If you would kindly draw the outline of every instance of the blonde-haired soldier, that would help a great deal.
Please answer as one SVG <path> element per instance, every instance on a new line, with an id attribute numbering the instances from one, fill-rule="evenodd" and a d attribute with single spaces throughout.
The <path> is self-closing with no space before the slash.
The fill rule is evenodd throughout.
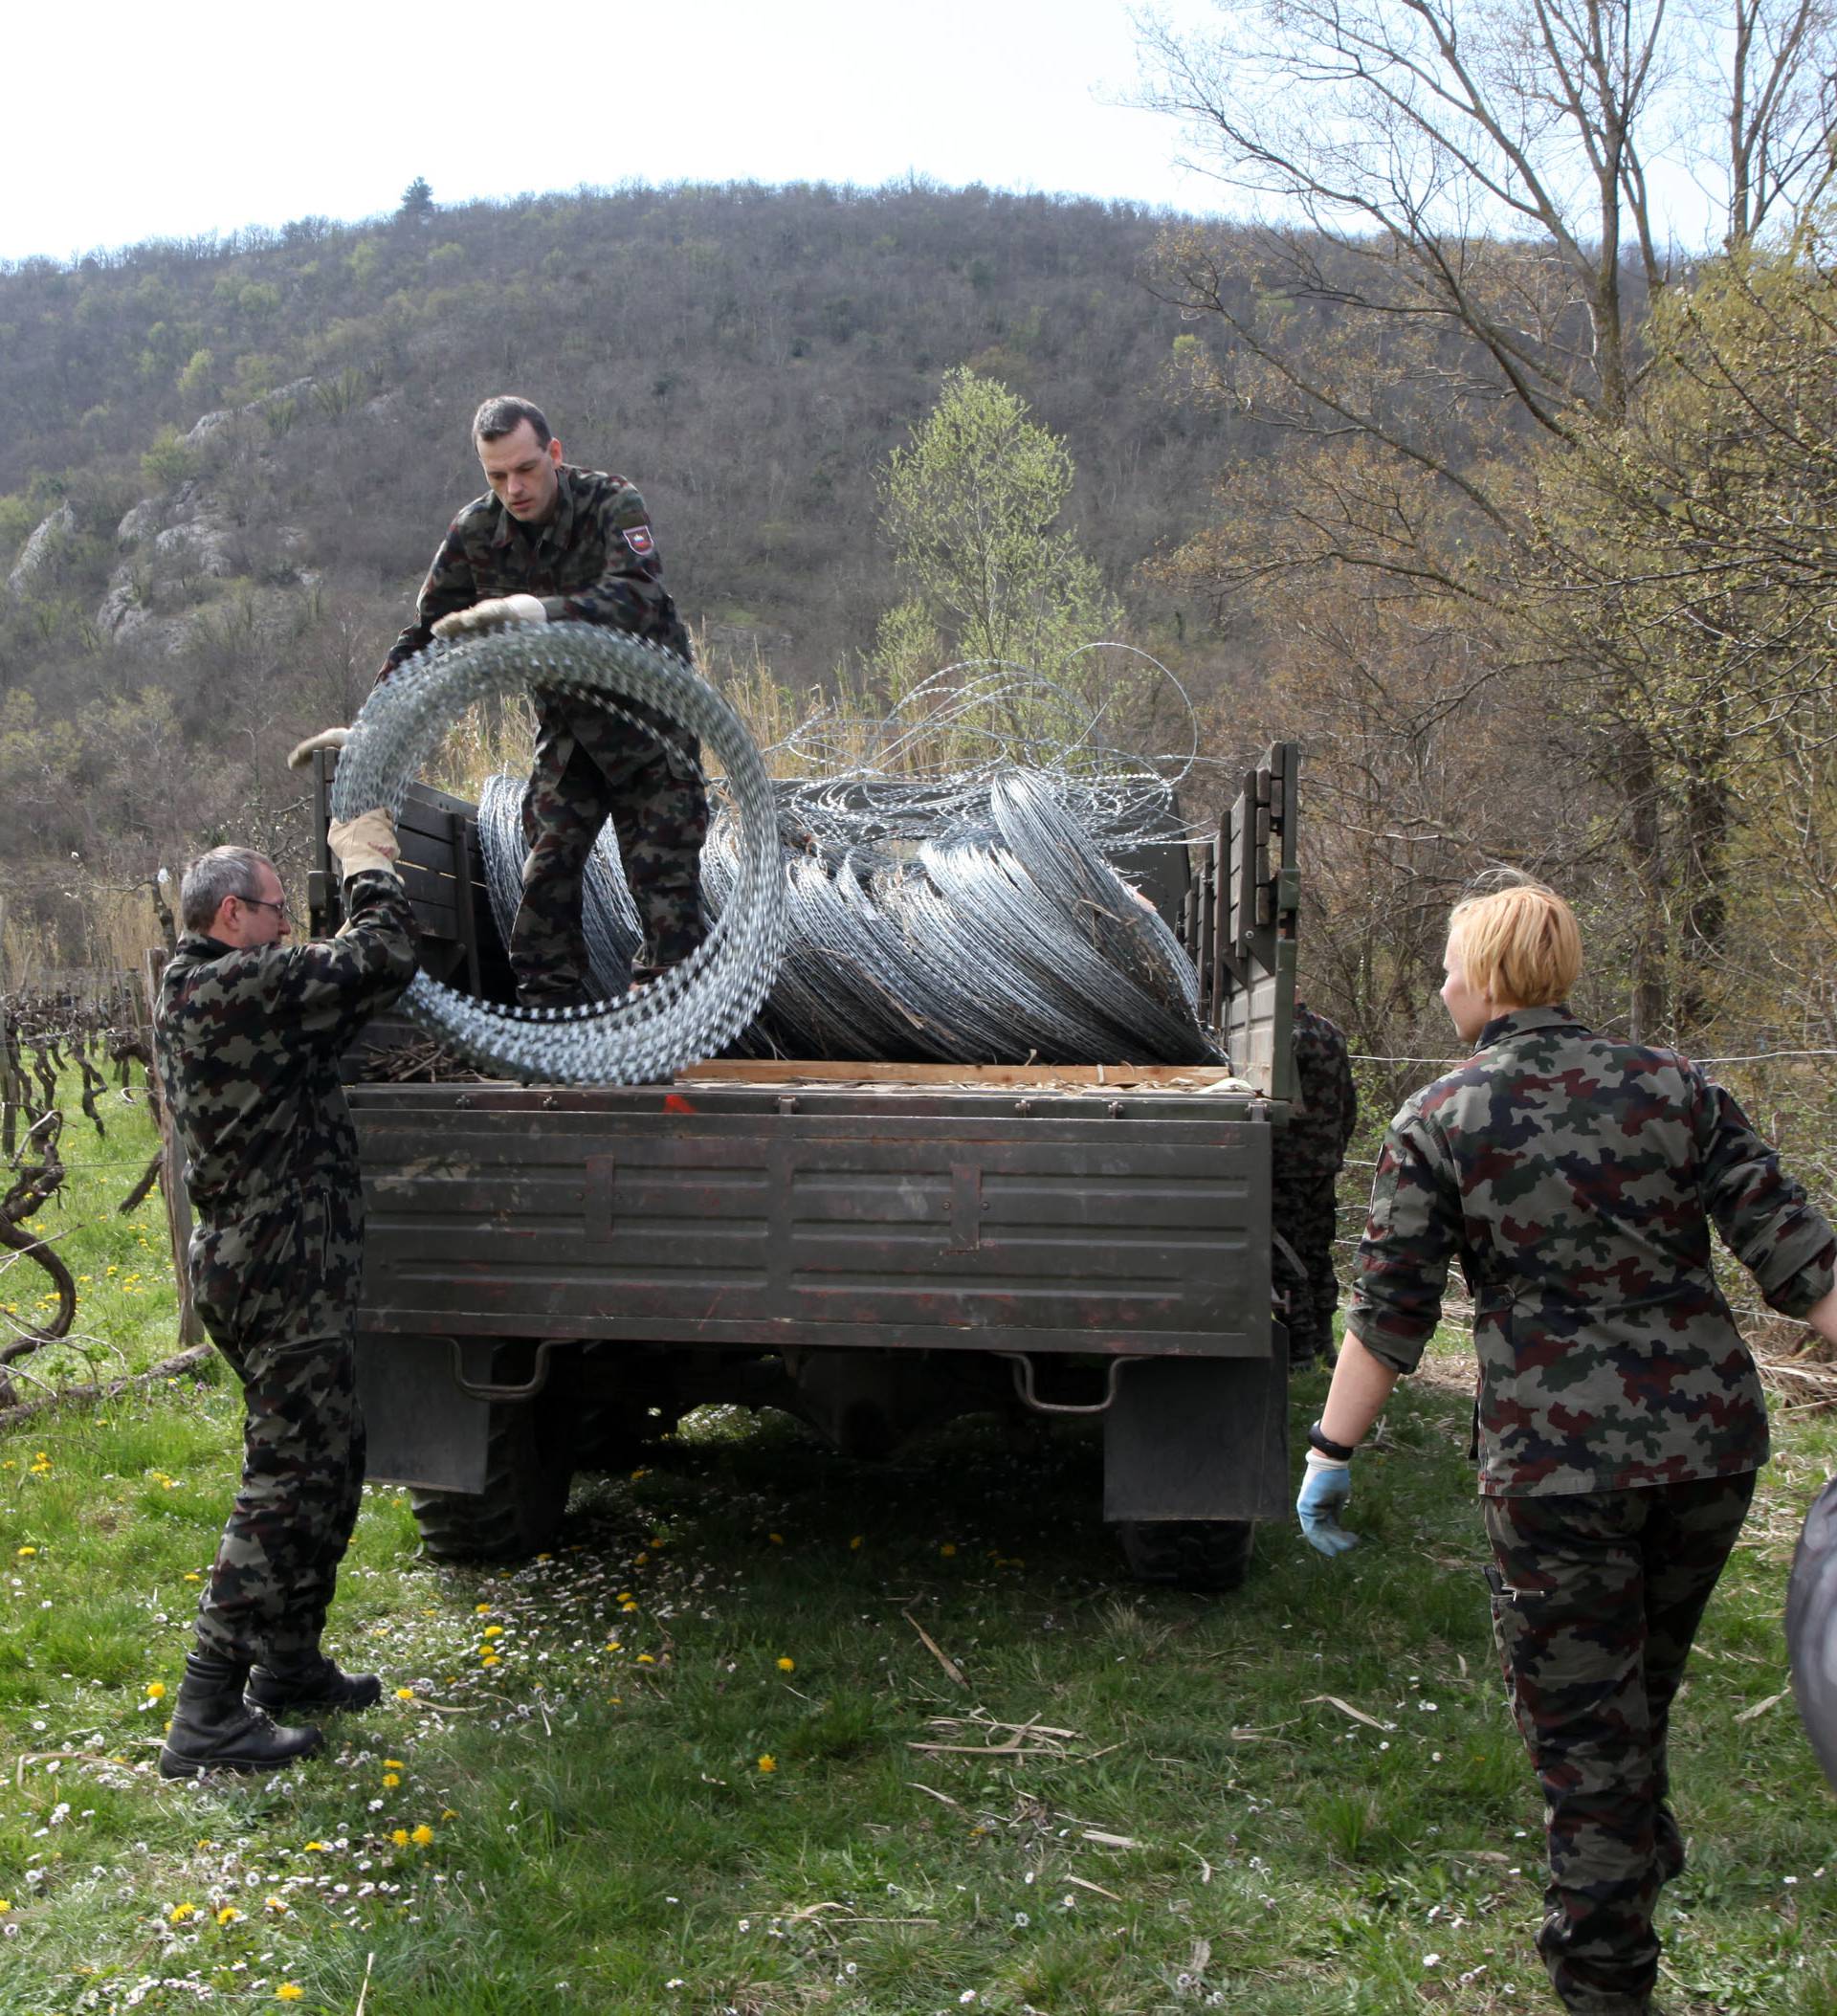
<path id="1" fill-rule="evenodd" d="M 1309 1541 L 1330 1557 L 1354 1544 L 1337 1518 L 1350 1493 L 1350 1461 L 1400 1375 L 1413 1369 L 1438 1322 L 1449 1263 L 1458 1257 L 1473 1295 L 1478 1383 L 1475 1426 L 1494 1630 L 1516 1720 L 1545 1795 L 1549 1872 L 1538 1948 L 1564 2007 L 1595 2016 L 1647 2016 L 1659 1960 L 1651 1915 L 1658 1886 L 1683 1867 L 1684 1842 L 1669 1806 L 1667 1723 L 1696 1627 L 1741 1525 L 1768 1444 L 1757 1370 L 1711 1272 L 1711 1226 L 1754 1273 L 1769 1304 L 1837 1341 L 1837 1237 L 1726 1092 L 1680 1054 L 1592 1034 L 1564 1003 L 1582 963 L 1574 913 L 1556 893 L 1530 882 L 1467 900 L 1451 913 L 1441 998 L 1472 1057 L 1407 1100 L 1391 1122 L 1380 1160 L 1339 1366 L 1312 1444 L 1296 1512 Z"/>
<path id="2" fill-rule="evenodd" d="M 1449 940 L 1459 944 L 1463 973 L 1484 995 L 1528 1008 L 1565 1002 L 1582 968 L 1581 934 L 1572 909 L 1560 895 L 1538 882 L 1526 881 L 1456 903 L 1449 919 Z"/>

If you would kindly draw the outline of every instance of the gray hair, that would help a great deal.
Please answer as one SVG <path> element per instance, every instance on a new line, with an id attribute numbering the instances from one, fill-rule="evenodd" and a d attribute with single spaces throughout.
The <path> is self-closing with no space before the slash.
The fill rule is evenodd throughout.
<path id="1" fill-rule="evenodd" d="M 181 919 L 187 932 L 206 932 L 210 927 L 225 897 L 232 895 L 253 897 L 258 884 L 258 870 L 274 866 L 267 856 L 245 847 L 225 845 L 211 850 L 190 864 L 184 873 L 180 894 Z"/>

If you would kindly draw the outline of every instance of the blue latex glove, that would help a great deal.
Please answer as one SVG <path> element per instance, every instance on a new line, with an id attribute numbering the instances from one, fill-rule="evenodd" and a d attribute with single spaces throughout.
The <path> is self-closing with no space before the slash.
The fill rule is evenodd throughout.
<path id="1" fill-rule="evenodd" d="M 1338 1513 L 1348 1502 L 1351 1493 L 1350 1468 L 1344 1465 L 1325 1464 L 1310 1460 L 1296 1502 L 1296 1513 L 1304 1537 L 1317 1550 L 1329 1557 L 1339 1555 L 1357 1544 L 1358 1537 L 1339 1526 Z"/>

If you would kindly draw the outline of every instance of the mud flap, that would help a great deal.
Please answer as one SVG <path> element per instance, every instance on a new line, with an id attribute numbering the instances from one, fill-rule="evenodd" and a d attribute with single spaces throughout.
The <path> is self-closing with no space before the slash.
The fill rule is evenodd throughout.
<path id="1" fill-rule="evenodd" d="M 356 1349 L 358 1395 L 366 1429 L 366 1478 L 370 1481 L 476 1494 L 485 1488 L 492 1407 L 461 1391 L 454 1381 L 451 1340 L 444 1337 L 359 1333 Z M 488 1341 L 477 1349 L 479 1375 L 489 1358 Z"/>
<path id="2" fill-rule="evenodd" d="M 1160 1359 L 1130 1362 L 1104 1420 L 1104 1518 L 1108 1520 L 1241 1520 L 1284 1518 L 1290 1499 L 1287 1425 L 1287 1369 L 1285 1354 L 1256 1359 Z"/>

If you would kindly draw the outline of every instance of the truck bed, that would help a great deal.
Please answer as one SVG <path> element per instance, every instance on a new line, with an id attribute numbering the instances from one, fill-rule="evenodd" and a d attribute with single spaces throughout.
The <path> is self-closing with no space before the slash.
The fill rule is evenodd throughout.
<path id="1" fill-rule="evenodd" d="M 779 1065 L 737 1061 L 696 1067 L 670 1086 L 356 1085 L 349 1092 L 364 1159 L 369 1215 L 362 1330 L 373 1334 L 592 1339 L 751 1347 L 854 1345 L 1229 1358 L 1268 1354 L 1270 1104 L 1222 1072 L 1187 1068 Z"/>

